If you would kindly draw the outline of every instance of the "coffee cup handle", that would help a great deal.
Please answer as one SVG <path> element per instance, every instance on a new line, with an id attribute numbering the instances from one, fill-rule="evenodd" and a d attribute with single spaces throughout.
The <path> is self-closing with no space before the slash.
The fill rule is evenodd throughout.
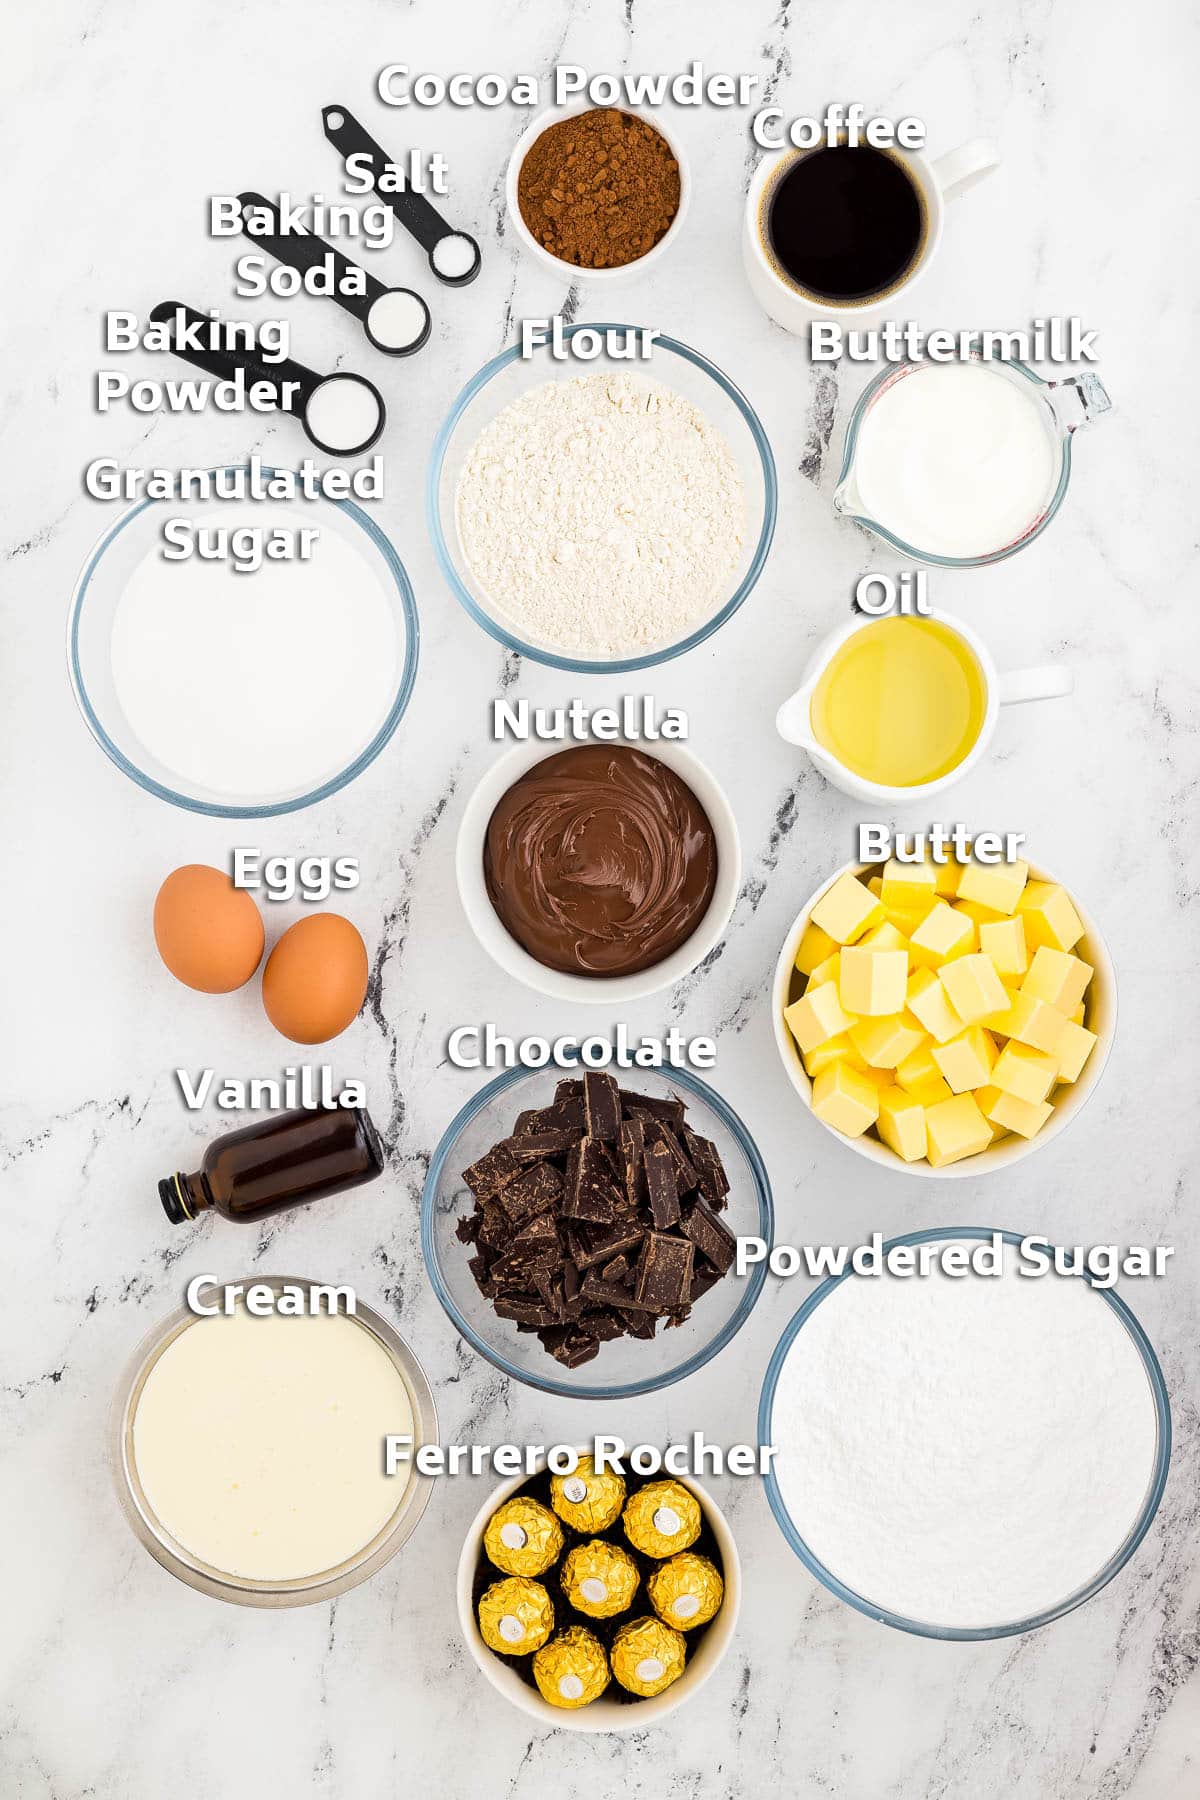
<path id="1" fill-rule="evenodd" d="M 1011 671 L 999 675 L 997 686 L 998 700 L 1001 705 L 1064 697 L 1073 692 L 1074 680 L 1072 670 L 1061 665 L 1047 665 L 1028 669 Z"/>
<path id="2" fill-rule="evenodd" d="M 934 160 L 932 164 L 933 171 L 943 198 L 949 200 L 959 197 L 999 166 L 1000 156 L 998 145 L 992 139 L 974 138 Z"/>

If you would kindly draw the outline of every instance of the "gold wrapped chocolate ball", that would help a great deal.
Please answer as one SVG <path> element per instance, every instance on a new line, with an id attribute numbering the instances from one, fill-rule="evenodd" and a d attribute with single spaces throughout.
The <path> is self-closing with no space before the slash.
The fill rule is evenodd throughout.
<path id="1" fill-rule="evenodd" d="M 551 1477 L 551 1504 L 558 1516 L 574 1529 L 582 1533 L 593 1534 L 605 1531 L 617 1521 L 625 1501 L 626 1485 L 623 1477 L 618 1473 L 596 1471 L 593 1458 L 581 1455 L 575 1471 L 568 1475 L 556 1475 Z"/>
<path id="2" fill-rule="evenodd" d="M 686 1658 L 686 1647 L 683 1635 L 655 1617 L 648 1616 L 620 1626 L 614 1638 L 611 1651 L 612 1676 L 628 1691 L 641 1697 L 650 1697 L 662 1692 L 683 1675 Z"/>
<path id="3" fill-rule="evenodd" d="M 656 1612 L 668 1625 L 685 1632 L 709 1622 L 720 1609 L 723 1599 L 723 1580 L 710 1559 L 690 1552 L 683 1552 L 662 1563 L 647 1578 L 647 1594 Z"/>
<path id="4" fill-rule="evenodd" d="M 554 1625 L 554 1612 L 549 1593 L 539 1582 L 524 1577 L 508 1577 L 491 1585 L 481 1597 L 478 1612 L 480 1633 L 488 1647 L 503 1655 L 514 1656 L 532 1653 L 541 1647 L 550 1636 Z"/>
<path id="5" fill-rule="evenodd" d="M 554 1514 L 535 1500 L 517 1495 L 503 1504 L 488 1522 L 484 1534 L 484 1548 L 489 1560 L 506 1574 L 534 1578 L 545 1572 L 560 1556 L 564 1542 L 562 1528 Z"/>
<path id="6" fill-rule="evenodd" d="M 636 1493 L 625 1508 L 623 1521 L 626 1534 L 634 1548 L 653 1558 L 665 1558 L 689 1547 L 699 1536 L 702 1518 L 699 1502 L 680 1482 L 666 1480 L 647 1484 Z"/>
<path id="7" fill-rule="evenodd" d="M 564 1593 L 571 1606 L 590 1617 L 608 1618 L 625 1611 L 632 1605 L 641 1578 L 635 1561 L 623 1548 L 600 1539 L 595 1539 L 573 1546 L 563 1562 L 560 1573 Z"/>
<path id="8" fill-rule="evenodd" d="M 532 1666 L 535 1680 L 542 1697 L 551 1705 L 566 1709 L 576 1709 L 591 1703 L 603 1693 L 610 1679 L 608 1660 L 600 1641 L 584 1627 L 572 1626 L 553 1638 L 534 1654 Z"/>

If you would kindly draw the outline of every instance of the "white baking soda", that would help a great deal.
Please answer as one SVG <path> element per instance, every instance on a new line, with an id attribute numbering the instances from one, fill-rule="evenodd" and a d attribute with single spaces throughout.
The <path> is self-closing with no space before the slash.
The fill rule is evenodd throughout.
<path id="1" fill-rule="evenodd" d="M 1087 1584 L 1123 1545 L 1145 1500 L 1155 1465 L 1157 1430 L 1152 1391 L 1138 1350 L 1112 1306 L 1078 1277 L 1019 1276 L 1010 1246 L 999 1276 L 849 1277 L 833 1288 L 800 1328 L 781 1369 L 770 1423 L 779 1493 L 798 1534 L 825 1568 L 869 1604 L 931 1626 L 973 1629 L 1016 1623 L 1051 1609 Z"/>
<path id="2" fill-rule="evenodd" d="M 345 770 L 370 742 L 390 710 L 397 689 L 403 646 L 383 576 L 329 503 L 227 502 L 179 508 L 192 528 L 286 532 L 293 543 L 300 528 L 320 528 L 309 557 L 263 564 L 240 574 L 229 558 L 166 561 L 156 547 L 134 568 L 114 611 L 110 652 L 114 688 L 127 722 L 163 781 L 179 780 L 208 797 L 246 804 L 297 797 Z"/>
<path id="3" fill-rule="evenodd" d="M 1041 516 L 1053 495 L 1059 459 L 1045 406 L 1030 382 L 1016 381 L 984 361 L 922 365 L 883 389 L 862 418 L 854 458 L 854 474 L 864 513 L 901 541 L 928 554 L 957 558 L 988 555 L 1017 541 Z"/>

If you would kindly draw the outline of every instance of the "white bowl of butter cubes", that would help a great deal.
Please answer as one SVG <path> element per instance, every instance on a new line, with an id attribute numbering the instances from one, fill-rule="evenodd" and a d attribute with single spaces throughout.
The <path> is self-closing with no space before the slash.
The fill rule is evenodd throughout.
<path id="1" fill-rule="evenodd" d="M 956 861 L 949 851 L 946 860 L 847 865 L 823 886 L 793 923 L 778 960 L 773 990 L 773 1023 L 779 1052 L 792 1083 L 815 1117 L 861 1156 L 917 1176 L 972 1177 L 1010 1166 L 1054 1138 L 1076 1116 L 1098 1082 L 1111 1046 L 1116 1020 L 1116 977 L 1101 935 L 1071 894 L 1052 876 L 1023 862 Z"/>

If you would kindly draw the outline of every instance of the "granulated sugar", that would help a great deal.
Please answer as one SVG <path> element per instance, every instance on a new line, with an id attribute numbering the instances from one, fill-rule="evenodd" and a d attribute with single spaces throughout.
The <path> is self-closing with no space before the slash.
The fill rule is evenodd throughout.
<path id="1" fill-rule="evenodd" d="M 1090 1581 L 1119 1549 L 1139 1514 L 1155 1465 L 1156 1421 L 1149 1381 L 1133 1341 L 1108 1303 L 1078 1277 L 1019 1276 L 1009 1260 L 1000 1276 L 850 1277 L 829 1293 L 800 1328 L 781 1370 L 770 1423 L 779 1492 L 798 1533 L 823 1566 L 870 1604 L 941 1627 L 978 1628 L 1016 1622 L 1050 1609 Z"/>
<path id="2" fill-rule="evenodd" d="M 743 479 L 727 440 L 696 407 L 668 387 L 624 373 L 597 373 L 533 387 L 491 420 L 468 453 L 456 496 L 456 517 L 462 550 L 490 610 L 524 637 L 589 658 L 615 658 L 675 642 L 711 617 L 731 594 L 747 526 Z"/>

